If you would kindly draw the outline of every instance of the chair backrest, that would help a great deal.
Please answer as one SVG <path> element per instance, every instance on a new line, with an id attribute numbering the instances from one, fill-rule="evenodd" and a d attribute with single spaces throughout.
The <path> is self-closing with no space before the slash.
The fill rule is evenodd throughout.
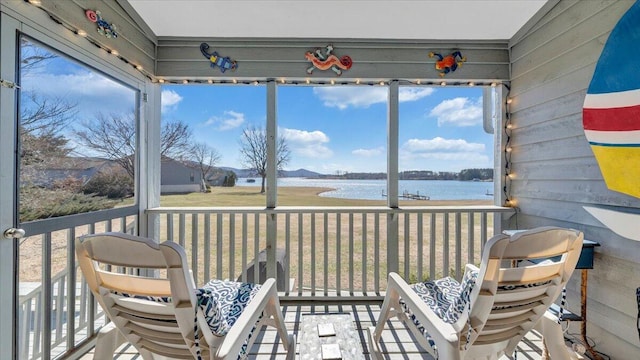
<path id="1" fill-rule="evenodd" d="M 156 354 L 172 358 L 193 359 L 197 349 L 189 339 L 194 339 L 194 322 L 197 303 L 195 297 L 193 280 L 186 261 L 186 256 L 182 247 L 170 242 L 159 244 L 150 239 L 119 233 L 104 233 L 84 236 L 76 239 L 76 253 L 80 267 L 92 292 L 110 319 L 129 341 L 139 352 L 144 359 L 150 359 Z M 209 358 L 207 341 L 212 338 L 211 332 L 205 327 L 200 348 L 203 358 Z"/>
<path id="2" fill-rule="evenodd" d="M 463 316 L 455 326 L 461 330 L 461 347 L 463 352 L 465 346 L 474 358 L 484 354 L 511 354 L 523 337 L 536 323 L 558 296 L 569 279 L 578 261 L 582 247 L 583 233 L 574 230 L 554 227 L 543 227 L 526 231 L 518 232 L 511 236 L 503 235 L 494 236 L 486 245 L 476 284 L 471 294 L 471 307 L 468 320 L 473 330 L 469 332 L 466 326 L 467 317 Z M 470 333 L 468 344 L 466 337 Z"/>

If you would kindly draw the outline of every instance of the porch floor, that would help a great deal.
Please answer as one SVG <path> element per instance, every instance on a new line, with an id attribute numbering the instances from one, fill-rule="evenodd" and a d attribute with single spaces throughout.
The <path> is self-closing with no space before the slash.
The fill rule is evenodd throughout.
<path id="1" fill-rule="evenodd" d="M 376 323 L 380 309 L 380 305 L 338 305 L 326 306 L 283 306 L 283 313 L 287 329 L 291 332 L 298 333 L 302 314 L 315 313 L 351 313 L 355 321 L 355 325 L 361 340 L 363 352 L 366 359 L 373 359 L 370 357 L 366 329 Z M 398 319 L 392 319 L 383 334 L 381 345 L 385 359 L 433 359 L 430 355 L 416 345 L 411 334 Z M 279 341 L 276 330 L 270 327 L 264 327 L 259 333 L 255 343 L 250 352 L 249 359 L 265 360 L 270 359 L 286 359 L 286 353 Z M 542 339 L 539 333 L 532 330 L 518 346 L 518 358 L 530 360 L 542 360 Z M 127 343 L 118 349 L 118 355 L 113 359 L 125 360 L 141 358 L 135 349 Z M 93 350 L 80 359 L 85 360 L 93 360 Z M 507 356 L 503 356 L 500 360 L 507 360 Z"/>

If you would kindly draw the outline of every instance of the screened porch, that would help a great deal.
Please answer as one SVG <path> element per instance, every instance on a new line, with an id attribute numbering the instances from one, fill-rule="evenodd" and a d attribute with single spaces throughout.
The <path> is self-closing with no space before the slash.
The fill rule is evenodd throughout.
<path id="1" fill-rule="evenodd" d="M 172 241 L 185 248 L 196 285 L 214 279 L 249 281 L 276 278 L 287 329 L 297 335 L 304 313 L 350 313 L 366 359 L 370 358 L 365 330 L 376 322 L 387 287 L 387 273 L 396 272 L 411 282 L 450 276 L 460 281 L 466 264 L 479 264 L 486 241 L 503 231 L 549 225 L 576 228 L 603 245 L 595 249 L 595 264 L 589 272 L 589 313 L 585 325 L 593 337 L 581 337 L 580 321 L 564 323 L 569 343 L 589 346 L 588 358 L 631 358 L 640 351 L 636 331 L 637 300 L 630 295 L 638 285 L 620 280 L 620 275 L 640 269 L 636 242 L 609 229 L 583 208 L 597 206 L 638 212 L 639 200 L 608 189 L 582 130 L 581 116 L 586 88 L 608 34 L 634 1 L 577 2 L 571 1 L 490 2 L 456 2 L 452 9 L 441 2 L 406 2 L 407 10 L 380 2 L 367 3 L 367 10 L 394 19 L 371 21 L 373 15 L 363 16 L 362 2 L 348 2 L 340 11 L 333 2 L 289 6 L 300 32 L 274 25 L 268 31 L 250 25 L 288 16 L 273 0 L 261 12 L 244 4 L 199 2 L 179 5 L 169 1 L 104 0 L 1 0 L 2 90 L 0 217 L 6 237 L 0 241 L 0 284 L 14 290 L 0 294 L 0 358 L 35 359 L 92 359 L 98 332 L 109 322 L 88 288 L 76 263 L 74 241 L 81 235 L 113 231 L 149 237 L 157 241 Z M 131 193 L 111 209 L 79 211 L 55 217 L 26 218 L 21 184 L 42 172 L 53 174 L 59 163 L 43 169 L 25 161 L 25 146 L 31 146 L 20 121 L 25 104 L 38 101 L 25 95 L 30 88 L 49 89 L 51 80 L 21 60 L 41 57 L 40 47 L 92 75 L 77 81 L 87 98 L 87 110 L 101 102 L 130 115 L 133 132 L 120 157 L 131 166 Z M 383 119 L 377 127 L 385 142 L 380 148 L 384 178 L 383 198 L 377 205 L 357 206 L 289 205 L 278 188 L 278 138 L 285 122 L 279 98 L 288 88 L 329 88 L 382 89 Z M 164 89 L 171 86 L 258 89 L 266 143 L 265 191 L 260 206 L 175 206 L 164 203 L 162 166 L 165 162 L 163 130 Z M 474 89 L 480 93 L 480 130 L 491 139 L 493 176 L 482 204 L 438 206 L 403 198 L 404 135 L 418 129 L 408 125 L 404 102 L 412 91 L 445 88 Z M 392 359 L 431 358 L 397 321 L 383 335 L 383 356 Z M 304 53 L 330 47 L 338 55 L 349 55 L 353 62 L 351 68 L 312 68 Z M 273 330 L 260 331 L 249 358 L 286 358 Z M 533 330 L 518 346 L 518 358 L 545 359 L 541 334 Z M 575 313 L 582 311 L 581 287 L 586 283 L 575 274 L 568 287 L 569 309 Z M 432 53 L 453 54 L 455 49 L 465 56 L 464 64 L 441 72 Z M 90 125 L 68 136 L 74 146 L 91 142 Z M 213 11 L 230 14 L 212 30 L 202 26 Z M 120 91 L 121 97 L 99 99 L 103 80 Z M 119 359 L 139 358 L 134 348 L 123 343 L 116 352 Z M 30 195 L 34 204 L 48 196 L 36 191 Z M 324 18 L 335 27 L 309 26 Z M 94 22 L 87 11 L 100 12 Z M 342 25 L 353 21 L 353 33 Z M 231 56 L 226 63 L 211 60 Z M 35 183 L 34 188 L 46 188 L 49 184 Z M 432 28 L 418 26 L 431 21 Z"/>

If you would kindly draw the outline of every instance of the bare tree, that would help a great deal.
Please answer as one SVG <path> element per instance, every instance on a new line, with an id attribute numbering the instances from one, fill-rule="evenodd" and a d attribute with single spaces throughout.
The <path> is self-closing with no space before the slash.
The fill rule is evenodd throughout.
<path id="1" fill-rule="evenodd" d="M 20 189 L 42 182 L 43 178 L 42 169 L 52 166 L 58 161 L 65 158 L 73 149 L 70 145 L 68 140 L 63 134 L 64 128 L 77 117 L 77 104 L 59 96 L 50 96 L 40 92 L 37 86 L 33 89 L 23 88 L 20 94 L 19 150 L 18 154 L 20 158 Z M 22 80 L 34 74 L 36 75 L 46 67 L 49 61 L 59 56 L 22 38 L 21 44 L 20 75 Z M 30 194 L 22 194 L 22 199 L 26 202 Z"/>
<path id="2" fill-rule="evenodd" d="M 218 151 L 214 148 L 202 142 L 193 144 L 191 148 L 191 154 L 193 161 L 197 163 L 197 165 L 201 171 L 202 175 L 202 179 L 200 180 L 205 180 L 214 167 L 220 160 L 221 156 Z"/>
<path id="3" fill-rule="evenodd" d="M 22 90 L 20 101 L 20 154 L 23 170 L 30 166 L 37 166 L 46 162 L 52 158 L 64 157 L 72 150 L 68 145 L 68 140 L 62 135 L 62 131 L 77 115 L 77 103 L 71 102 L 62 97 L 47 96 L 40 93 L 36 90 Z M 36 73 L 50 61 L 59 56 L 21 37 L 21 48 L 20 73 L 21 77 L 28 77 L 32 73 Z"/>
<path id="4" fill-rule="evenodd" d="M 124 115 L 112 114 L 108 116 L 98 113 L 93 121 L 81 123 L 81 130 L 76 130 L 74 133 L 79 144 L 92 150 L 104 157 L 114 161 L 121 165 L 133 179 L 135 174 L 136 128 L 135 114 L 131 112 Z M 187 124 L 181 121 L 165 122 L 161 130 L 161 159 L 170 158 L 182 159 L 187 154 L 190 147 L 191 130 Z"/>
<path id="5" fill-rule="evenodd" d="M 32 71 L 46 64 L 50 60 L 57 58 L 58 55 L 32 42 L 26 38 L 21 37 L 21 55 L 20 64 L 22 75 L 29 71 Z"/>
<path id="6" fill-rule="evenodd" d="M 180 159 L 187 157 L 192 146 L 192 133 L 188 124 L 180 120 L 173 121 L 167 121 L 162 123 L 161 136 L 161 159 L 167 158 Z"/>
<path id="7" fill-rule="evenodd" d="M 243 130 L 240 141 L 240 147 L 241 159 L 243 166 L 247 167 L 254 171 L 261 176 L 261 193 L 265 193 L 265 181 L 267 169 L 267 139 L 266 132 L 262 127 L 249 126 Z M 281 170 L 283 166 L 287 164 L 290 159 L 290 152 L 286 140 L 283 136 L 279 136 L 277 140 L 276 159 L 276 165 L 277 169 Z"/>

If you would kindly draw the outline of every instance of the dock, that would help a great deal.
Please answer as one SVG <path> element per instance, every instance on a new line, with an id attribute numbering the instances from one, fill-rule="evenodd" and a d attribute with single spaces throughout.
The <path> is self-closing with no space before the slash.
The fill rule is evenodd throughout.
<path id="1" fill-rule="evenodd" d="M 398 195 L 398 197 L 402 199 L 417 200 L 430 200 L 430 197 L 427 195 L 422 195 L 417 192 L 414 194 L 407 192 L 409 191 L 404 191 L 403 193 Z M 382 192 L 382 196 L 385 197 L 388 195 L 384 193 L 384 189 Z"/>

